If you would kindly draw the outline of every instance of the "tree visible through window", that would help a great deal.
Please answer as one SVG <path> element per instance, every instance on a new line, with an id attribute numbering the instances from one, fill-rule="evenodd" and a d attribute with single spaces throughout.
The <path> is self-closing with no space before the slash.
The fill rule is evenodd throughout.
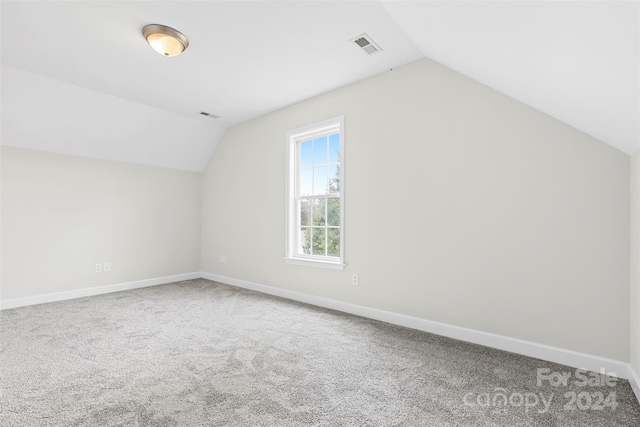
<path id="1" fill-rule="evenodd" d="M 305 129 L 288 133 L 290 171 L 289 184 L 289 211 L 290 217 L 288 223 L 289 230 L 288 257 L 342 263 L 342 243 L 343 233 L 342 226 L 341 155 L 343 147 L 342 117 L 329 123 L 325 122 Z"/>
<path id="2" fill-rule="evenodd" d="M 298 173 L 299 190 L 298 197 L 298 209 L 300 213 L 300 235 L 302 252 L 309 255 L 330 256 L 340 257 L 340 161 L 340 133 L 332 134 L 298 142 L 299 160 L 300 167 Z"/>

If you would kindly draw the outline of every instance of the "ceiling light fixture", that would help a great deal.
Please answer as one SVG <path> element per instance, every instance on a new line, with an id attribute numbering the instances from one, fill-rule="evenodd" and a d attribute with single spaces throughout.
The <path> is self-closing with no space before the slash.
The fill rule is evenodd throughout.
<path id="1" fill-rule="evenodd" d="M 173 57 L 178 55 L 184 51 L 189 46 L 189 42 L 186 36 L 180 32 L 170 27 L 156 24 L 150 24 L 142 28 L 142 34 L 154 50 L 160 54 L 167 57 Z"/>

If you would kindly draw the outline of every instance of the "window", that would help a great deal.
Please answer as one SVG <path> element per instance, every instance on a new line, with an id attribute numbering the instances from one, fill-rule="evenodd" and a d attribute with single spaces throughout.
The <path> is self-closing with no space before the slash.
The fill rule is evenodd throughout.
<path id="1" fill-rule="evenodd" d="M 344 117 L 339 117 L 303 128 L 287 132 L 287 220 L 286 261 L 292 263 L 339 269 L 344 269 L 344 155 Z"/>

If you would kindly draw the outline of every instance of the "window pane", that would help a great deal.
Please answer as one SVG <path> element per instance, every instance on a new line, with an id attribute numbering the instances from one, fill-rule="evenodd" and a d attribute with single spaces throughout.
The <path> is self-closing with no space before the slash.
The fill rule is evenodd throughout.
<path id="1" fill-rule="evenodd" d="M 326 199 L 314 199 L 313 203 L 312 216 L 312 226 L 324 226 L 326 221 Z"/>
<path id="2" fill-rule="evenodd" d="M 339 169 L 339 165 L 335 164 L 329 166 L 329 193 L 336 193 L 340 192 L 340 182 Z"/>
<path id="3" fill-rule="evenodd" d="M 313 232 L 312 239 L 312 255 L 318 255 L 325 256 L 325 251 L 326 247 L 325 242 L 325 236 L 326 228 L 312 228 Z"/>
<path id="4" fill-rule="evenodd" d="M 335 163 L 340 161 L 339 155 L 340 151 L 340 134 L 334 134 L 329 137 L 330 144 L 329 153 L 329 163 Z"/>
<path id="5" fill-rule="evenodd" d="M 299 205 L 300 221 L 300 225 L 303 226 L 310 226 L 310 217 L 311 205 L 311 201 L 306 199 L 300 201 Z"/>
<path id="6" fill-rule="evenodd" d="M 304 196 L 305 195 L 311 195 L 313 188 L 312 182 L 313 184 L 313 168 L 309 168 L 307 169 L 303 169 L 300 171 L 299 194 Z"/>
<path id="7" fill-rule="evenodd" d="M 304 141 L 300 143 L 300 167 L 304 168 L 305 167 L 309 167 L 313 165 L 312 150 L 312 140 L 307 140 L 309 141 Z"/>
<path id="8" fill-rule="evenodd" d="M 328 198 L 327 201 L 327 226 L 340 226 L 340 198 Z"/>
<path id="9" fill-rule="evenodd" d="M 320 165 L 328 163 L 327 160 L 327 136 L 319 138 L 314 140 L 313 148 L 314 154 L 314 160 L 313 158 L 314 165 Z"/>
<path id="10" fill-rule="evenodd" d="M 305 227 L 300 227 L 300 234 L 299 239 L 300 249 L 303 254 L 311 254 L 311 228 Z"/>
<path id="11" fill-rule="evenodd" d="M 341 133 L 343 121 L 341 117 L 334 120 L 324 122 L 287 132 L 287 215 L 286 257 L 293 260 L 298 259 L 310 261 L 325 261 L 330 264 L 341 258 L 341 237 L 343 226 L 341 217 L 342 185 L 340 174 L 344 172 L 341 155 L 344 139 Z"/>
<path id="12" fill-rule="evenodd" d="M 327 255 L 332 256 L 340 256 L 340 228 L 329 228 L 327 231 Z"/>
<path id="13" fill-rule="evenodd" d="M 322 195 L 327 194 L 327 182 L 328 166 L 322 166 L 313 168 L 314 174 L 313 194 L 318 195 Z"/>

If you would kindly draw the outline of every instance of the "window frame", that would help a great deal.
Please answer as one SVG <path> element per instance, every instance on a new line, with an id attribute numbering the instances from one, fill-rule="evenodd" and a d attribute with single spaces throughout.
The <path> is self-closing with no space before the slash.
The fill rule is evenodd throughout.
<path id="1" fill-rule="evenodd" d="M 290 264 L 294 264 L 332 269 L 343 270 L 345 266 L 344 257 L 345 240 L 344 225 L 345 212 L 344 205 L 345 186 L 344 175 L 344 159 L 345 135 L 344 116 L 338 116 L 333 118 L 295 129 L 290 130 L 286 132 L 286 217 L 285 261 Z M 340 216 L 340 257 L 325 256 L 297 253 L 297 247 L 296 243 L 300 232 L 301 225 L 297 207 L 299 198 L 299 187 L 298 172 L 300 168 L 299 142 L 304 140 L 337 132 L 340 134 L 339 163 L 339 170 L 340 190 L 339 194 Z M 323 198 L 336 197 L 329 194 L 319 196 Z M 326 224 L 324 228 L 330 228 Z M 307 196 L 308 199 L 314 196 Z"/>

